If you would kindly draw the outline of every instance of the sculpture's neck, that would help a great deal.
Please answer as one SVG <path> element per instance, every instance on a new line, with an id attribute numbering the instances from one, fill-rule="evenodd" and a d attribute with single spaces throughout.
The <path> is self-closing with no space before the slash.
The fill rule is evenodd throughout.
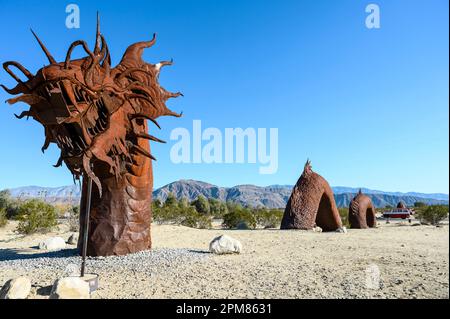
<path id="1" fill-rule="evenodd" d="M 126 172 L 118 180 L 113 176 L 101 179 L 103 193 L 100 199 L 97 187 L 93 186 L 92 195 L 87 254 L 92 256 L 123 255 L 151 248 L 151 238 L 150 234 L 152 181 L 153 181 L 151 159 L 142 155 L 133 155 L 134 164 L 126 167 Z M 81 203 L 80 225 L 84 225 L 84 217 L 86 209 L 87 181 L 83 180 Z M 97 176 L 101 176 L 102 170 L 108 169 L 103 167 L 94 165 Z M 83 233 L 81 226 L 78 247 L 81 252 Z M 150 151 L 149 142 L 145 141 L 140 144 L 145 149 Z"/>

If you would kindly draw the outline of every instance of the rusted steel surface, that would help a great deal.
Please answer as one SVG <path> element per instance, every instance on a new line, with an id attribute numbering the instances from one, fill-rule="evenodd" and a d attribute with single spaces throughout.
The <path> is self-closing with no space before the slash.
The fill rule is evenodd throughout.
<path id="1" fill-rule="evenodd" d="M 359 190 L 358 194 L 354 197 L 350 203 L 349 208 L 349 212 L 348 217 L 351 229 L 352 228 L 362 229 L 376 227 L 376 210 L 369 196 L 363 194 L 361 190 Z"/>
<path id="2" fill-rule="evenodd" d="M 33 33 L 50 63 L 33 74 L 16 61 L 3 62 L 3 68 L 19 83 L 11 89 L 1 85 L 9 94 L 19 95 L 6 101 L 10 104 L 24 102 L 30 105 L 30 109 L 15 116 L 19 118 L 30 117 L 42 124 L 45 132 L 45 140 L 42 151 L 48 148 L 50 143 L 56 143 L 62 152 L 56 166 L 66 165 L 76 180 L 83 176 L 89 176 L 95 184 L 92 194 L 91 214 L 89 224 L 88 255 L 121 255 L 150 248 L 151 198 L 153 184 L 152 165 L 149 141 L 165 142 L 149 134 L 149 122 L 159 128 L 156 118 L 166 115 L 178 117 L 182 115 L 168 109 L 165 104 L 167 100 L 182 94 L 168 92 L 158 84 L 158 79 L 162 66 L 171 65 L 173 61 L 165 61 L 155 64 L 145 62 L 142 58 L 143 50 L 155 45 L 156 35 L 152 40 L 135 43 L 127 48 L 119 64 L 112 68 L 108 47 L 97 22 L 96 44 L 92 52 L 85 41 L 79 40 L 72 43 L 63 62 L 57 62 L 37 36 Z M 83 177 L 80 222 L 83 226 L 87 183 Z M 71 59 L 72 51 L 80 45 L 88 56 L 80 59 Z M 14 67 L 24 74 L 27 79 L 23 82 L 10 68 Z M 81 250 L 82 232 L 78 246 Z"/>
<path id="3" fill-rule="evenodd" d="M 322 228 L 325 231 L 333 231 L 342 227 L 342 223 L 340 217 L 334 198 L 332 189 L 326 180 L 321 176 L 313 171 L 309 159 L 304 166 L 304 170 L 297 182 L 287 203 L 281 225 L 281 229 L 312 229 L 317 226 Z"/>

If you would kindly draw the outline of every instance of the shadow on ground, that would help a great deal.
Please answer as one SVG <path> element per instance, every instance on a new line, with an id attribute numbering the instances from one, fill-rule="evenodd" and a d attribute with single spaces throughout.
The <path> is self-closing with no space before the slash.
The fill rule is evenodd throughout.
<path id="1" fill-rule="evenodd" d="M 49 251 L 36 253 L 32 251 L 36 249 L 0 249 L 0 261 L 23 260 L 29 260 L 41 258 L 64 258 L 76 256 L 79 256 L 78 252 L 76 248 L 69 249 L 64 249 L 57 251 Z"/>
<path id="2" fill-rule="evenodd" d="M 52 285 L 48 285 L 50 286 L 43 286 L 37 289 L 36 291 L 37 295 L 44 296 L 50 296 L 52 288 Z"/>

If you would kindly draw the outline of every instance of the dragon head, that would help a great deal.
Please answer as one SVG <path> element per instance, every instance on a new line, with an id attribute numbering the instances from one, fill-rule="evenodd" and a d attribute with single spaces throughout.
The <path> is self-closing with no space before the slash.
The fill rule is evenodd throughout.
<path id="1" fill-rule="evenodd" d="M 133 165 L 133 154 L 139 154 L 154 159 L 145 145 L 149 140 L 164 142 L 148 133 L 147 120 L 151 121 L 158 127 L 156 120 L 159 116 L 169 115 L 178 117 L 182 115 L 169 110 L 165 104 L 168 99 L 182 95 L 181 93 L 170 93 L 159 85 L 158 80 L 161 67 L 171 65 L 173 61 L 165 61 L 155 64 L 145 62 L 142 58 L 143 50 L 152 46 L 156 40 L 156 34 L 151 41 L 138 42 L 129 46 L 125 52 L 119 64 L 113 69 L 107 44 L 99 28 L 99 21 L 97 21 L 96 43 L 92 52 L 84 41 L 80 40 L 71 43 L 64 62 L 57 62 L 34 32 L 33 33 L 49 61 L 49 65 L 38 70 L 34 75 L 18 62 L 10 61 L 3 63 L 3 67 L 19 84 L 11 89 L 1 85 L 9 94 L 19 95 L 6 101 L 10 104 L 24 102 L 30 105 L 29 110 L 23 112 L 16 118 L 31 117 L 44 126 L 46 139 L 42 149 L 43 153 L 50 143 L 56 143 L 62 152 L 56 166 L 61 166 L 64 161 L 76 180 L 84 174 L 92 178 L 98 187 L 101 195 L 101 182 L 92 169 L 94 162 L 108 165 L 108 174 L 119 177 L 124 173 L 126 165 Z M 78 59 L 71 60 L 72 50 L 81 45 L 88 56 Z M 14 66 L 25 75 L 27 80 L 23 81 L 9 68 Z"/>

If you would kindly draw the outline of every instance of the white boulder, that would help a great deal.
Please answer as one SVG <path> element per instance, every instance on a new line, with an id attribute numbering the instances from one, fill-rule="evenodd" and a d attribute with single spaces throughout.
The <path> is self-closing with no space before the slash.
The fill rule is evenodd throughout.
<path id="1" fill-rule="evenodd" d="M 318 226 L 315 227 L 311 229 L 313 230 L 311 231 L 321 233 L 322 232 L 322 228 Z"/>
<path id="2" fill-rule="evenodd" d="M 210 252 L 211 252 L 215 254 L 223 254 L 240 253 L 242 249 L 242 247 L 241 243 L 237 240 L 229 236 L 225 235 L 221 235 L 213 239 L 210 244 L 209 247 Z"/>
<path id="3" fill-rule="evenodd" d="M 78 277 L 67 277 L 56 280 L 54 284 L 50 295 L 50 299 L 90 299 L 90 291 L 89 284 L 85 281 Z"/>
<path id="4" fill-rule="evenodd" d="M 23 277 L 17 277 L 19 278 L 12 279 L 7 281 L 0 291 L 0 299 L 26 299 L 31 291 L 31 282 L 29 278 Z"/>
<path id="5" fill-rule="evenodd" d="M 347 233 L 347 230 L 345 226 L 343 226 L 339 228 L 336 230 L 336 232 L 341 233 Z"/>
<path id="6" fill-rule="evenodd" d="M 39 249 L 50 250 L 58 250 L 66 248 L 66 243 L 64 239 L 60 237 L 50 237 L 39 243 Z"/>

